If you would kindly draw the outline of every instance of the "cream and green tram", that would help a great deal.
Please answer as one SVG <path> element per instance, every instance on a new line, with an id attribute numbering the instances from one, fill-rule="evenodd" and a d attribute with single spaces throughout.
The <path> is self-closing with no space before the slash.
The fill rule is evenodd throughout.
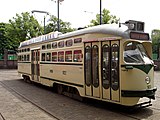
<path id="1" fill-rule="evenodd" d="M 138 104 L 144 104 L 151 105 L 151 99 L 155 99 L 155 93 L 156 89 L 154 86 L 154 64 L 150 57 L 152 57 L 151 42 L 149 35 L 150 34 L 144 33 L 144 23 L 130 20 L 120 25 L 103 25 L 87 28 L 64 34 L 60 34 L 59 32 L 55 32 L 44 35 L 22 42 L 19 47 L 18 58 L 18 71 L 21 76 L 26 80 L 27 79 L 50 87 L 54 87 L 59 93 L 68 92 L 68 93 L 77 94 L 83 97 L 86 97 L 127 106 L 134 106 Z M 142 100 L 140 98 L 147 98 L 147 102 Z"/>

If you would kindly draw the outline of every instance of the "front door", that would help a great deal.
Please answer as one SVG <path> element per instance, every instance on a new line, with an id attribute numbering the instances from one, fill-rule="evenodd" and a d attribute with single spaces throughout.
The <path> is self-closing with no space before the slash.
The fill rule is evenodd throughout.
<path id="1" fill-rule="evenodd" d="M 37 81 L 39 81 L 40 73 L 40 49 L 34 49 L 36 50 L 31 50 L 31 68 L 32 74 L 31 72 L 32 76 L 32 80 Z"/>
<path id="2" fill-rule="evenodd" d="M 96 42 L 85 43 L 85 47 L 84 54 L 85 55 L 84 60 L 85 65 L 84 63 L 85 85 L 85 93 L 87 96 L 98 97 L 103 99 L 116 101 L 120 101 L 119 79 L 119 41 L 117 40 L 114 41 Z"/>
<path id="3" fill-rule="evenodd" d="M 108 41 L 106 42 L 102 42 L 101 50 L 102 54 L 101 59 L 101 72 L 102 88 L 102 99 L 106 99 L 116 101 L 120 101 L 119 79 L 119 41 Z"/>

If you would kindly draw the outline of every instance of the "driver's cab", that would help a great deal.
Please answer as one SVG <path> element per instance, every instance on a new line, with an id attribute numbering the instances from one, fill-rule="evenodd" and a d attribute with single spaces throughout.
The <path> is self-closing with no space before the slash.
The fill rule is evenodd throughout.
<path id="1" fill-rule="evenodd" d="M 153 64 L 153 61 L 151 59 L 151 55 L 149 55 L 149 54 L 145 48 L 147 47 L 144 47 L 143 43 L 142 43 L 135 41 L 129 41 L 131 42 L 126 42 L 124 45 L 124 53 L 123 51 L 124 62 L 127 64 Z"/>

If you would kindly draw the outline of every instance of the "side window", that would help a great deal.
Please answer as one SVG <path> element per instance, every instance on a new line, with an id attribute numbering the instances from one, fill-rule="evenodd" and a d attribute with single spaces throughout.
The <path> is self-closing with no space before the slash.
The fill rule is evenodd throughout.
<path id="1" fill-rule="evenodd" d="M 47 53 L 46 56 L 46 61 L 51 61 L 51 53 Z"/>
<path id="2" fill-rule="evenodd" d="M 27 55 L 27 61 L 29 61 L 30 57 L 29 59 L 29 55 Z"/>
<path id="3" fill-rule="evenodd" d="M 57 62 L 57 52 L 52 52 L 52 60 L 53 62 Z"/>
<path id="4" fill-rule="evenodd" d="M 45 61 L 45 53 L 42 53 L 41 60 L 44 61 Z"/>
<path id="5" fill-rule="evenodd" d="M 30 48 L 28 48 L 27 50 L 29 53 L 30 49 Z"/>
<path id="6" fill-rule="evenodd" d="M 66 41 L 66 46 L 68 47 L 72 46 L 73 42 L 72 39 Z"/>
<path id="7" fill-rule="evenodd" d="M 66 51 L 65 54 L 65 61 L 68 62 L 72 62 L 72 51 Z"/>
<path id="8" fill-rule="evenodd" d="M 74 62 L 82 62 L 82 51 L 80 50 L 74 50 L 74 53 L 73 58 Z"/>
<path id="9" fill-rule="evenodd" d="M 60 48 L 64 47 L 64 41 L 60 41 L 59 43 L 58 41 L 58 47 Z"/>
<path id="10" fill-rule="evenodd" d="M 22 61 L 22 54 L 20 57 L 20 61 Z"/>
<path id="11" fill-rule="evenodd" d="M 75 38 L 74 41 L 74 43 L 81 43 L 82 42 L 82 38 Z"/>
<path id="12" fill-rule="evenodd" d="M 58 61 L 60 62 L 64 62 L 64 51 L 60 51 L 59 53 L 58 51 Z"/>
<path id="13" fill-rule="evenodd" d="M 24 58 L 22 54 L 22 61 L 24 61 Z"/>
<path id="14" fill-rule="evenodd" d="M 21 55 L 18 55 L 18 61 L 21 61 Z"/>
<path id="15" fill-rule="evenodd" d="M 51 49 L 51 44 L 47 44 L 47 49 Z"/>
<path id="16" fill-rule="evenodd" d="M 88 86 L 92 85 L 91 84 L 91 47 L 90 46 L 86 46 L 85 49 L 85 84 Z"/>
<path id="17" fill-rule="evenodd" d="M 42 45 L 42 50 L 45 50 L 46 48 L 46 46 L 44 45 Z"/>
<path id="18" fill-rule="evenodd" d="M 55 48 L 57 48 L 57 42 L 53 42 L 52 45 L 53 50 Z"/>
<path id="19" fill-rule="evenodd" d="M 26 61 L 26 55 L 24 55 L 24 61 Z"/>

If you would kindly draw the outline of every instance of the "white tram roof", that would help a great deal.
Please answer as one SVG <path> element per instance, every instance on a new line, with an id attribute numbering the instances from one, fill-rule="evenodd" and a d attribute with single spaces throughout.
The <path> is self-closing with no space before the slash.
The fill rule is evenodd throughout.
<path id="1" fill-rule="evenodd" d="M 120 28 L 118 24 L 104 24 L 102 25 L 101 25 L 90 27 L 83 29 L 67 33 L 63 34 L 57 31 L 56 32 L 52 32 L 48 34 L 39 36 L 34 38 L 32 38 L 29 40 L 28 40 L 21 42 L 19 48 L 25 46 L 35 43 L 42 42 L 46 41 L 55 40 L 66 38 L 73 37 L 71 36 L 76 36 L 85 34 L 96 33 L 100 33 L 112 35 L 119 37 L 125 38 L 129 39 L 127 38 L 131 38 L 129 36 L 130 31 L 127 26 L 123 25 Z"/>

